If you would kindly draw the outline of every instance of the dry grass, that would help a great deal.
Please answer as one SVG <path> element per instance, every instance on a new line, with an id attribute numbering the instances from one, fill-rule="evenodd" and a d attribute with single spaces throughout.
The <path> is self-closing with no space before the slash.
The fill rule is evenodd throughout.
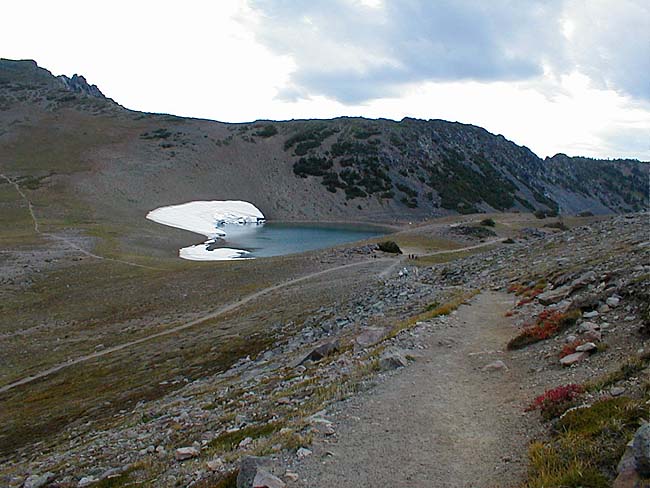
<path id="1" fill-rule="evenodd" d="M 435 303 L 435 306 L 430 306 L 423 312 L 397 323 L 393 328 L 387 338 L 391 338 L 397 336 L 402 330 L 407 330 L 415 326 L 419 322 L 430 320 L 436 317 L 447 315 L 454 311 L 474 297 L 481 290 L 473 290 L 455 293 L 447 302 L 440 304 Z"/>
<path id="2" fill-rule="evenodd" d="M 527 481 L 522 487 L 529 488 L 566 487 L 586 487 L 603 488 L 611 486 L 612 481 L 616 474 L 616 467 L 627 443 L 649 412 L 646 402 L 620 397 L 601 400 L 586 408 L 575 409 L 568 412 L 558 421 L 555 432 L 551 439 L 546 443 L 538 442 L 532 444 L 529 451 L 530 468 Z"/>

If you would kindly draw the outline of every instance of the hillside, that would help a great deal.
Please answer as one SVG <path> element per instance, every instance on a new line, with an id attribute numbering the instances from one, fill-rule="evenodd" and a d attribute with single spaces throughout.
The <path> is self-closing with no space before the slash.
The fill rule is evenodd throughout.
<path id="1" fill-rule="evenodd" d="M 634 213 L 647 208 L 649 164 L 625 160 L 604 161 L 558 155 L 542 160 L 529 150 L 478 127 L 436 120 L 374 120 L 351 118 L 234 124 L 135 112 L 122 107 L 81 76 L 54 76 L 31 61 L 0 61 L 0 477 L 1 487 L 149 486 L 246 487 L 260 474 L 278 486 L 430 486 L 433 478 L 442 486 L 609 486 L 614 478 L 637 474 L 616 469 L 627 444 L 649 413 L 648 294 L 650 276 L 647 213 Z M 178 259 L 178 248 L 190 244 L 190 233 L 145 220 L 148 210 L 192 199 L 238 199 L 251 200 L 271 219 L 363 221 L 387 223 L 393 234 L 318 250 L 244 261 L 201 262 Z M 583 407 L 564 420 L 556 418 L 575 405 Z M 572 394 L 548 403 L 558 391 Z"/>
<path id="2" fill-rule="evenodd" d="M 271 219 L 285 220 L 410 221 L 448 214 L 501 211 L 591 212 L 597 214 L 641 210 L 649 198 L 647 184 L 649 165 L 635 161 L 596 161 L 559 155 L 543 161 L 528 149 L 474 126 L 437 120 L 373 120 L 354 118 L 232 124 L 131 111 L 106 98 L 98 88 L 79 76 L 57 78 L 34 62 L 0 60 L 0 171 L 19 182 L 46 214 L 49 225 L 85 227 L 96 224 L 122 236 L 134 250 L 140 246 L 138 234 L 149 233 L 152 239 L 162 231 L 143 219 L 146 212 L 158 206 L 196 199 L 242 199 L 252 201 Z"/>

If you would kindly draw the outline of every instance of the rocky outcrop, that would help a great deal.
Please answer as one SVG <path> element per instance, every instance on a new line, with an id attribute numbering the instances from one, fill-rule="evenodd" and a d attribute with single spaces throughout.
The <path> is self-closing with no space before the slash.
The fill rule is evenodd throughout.
<path id="1" fill-rule="evenodd" d="M 93 84 L 92 85 L 87 82 L 84 76 L 75 74 L 70 78 L 64 75 L 60 75 L 58 78 L 68 90 L 76 93 L 80 93 L 89 96 L 99 98 L 106 98 L 97 86 Z"/>

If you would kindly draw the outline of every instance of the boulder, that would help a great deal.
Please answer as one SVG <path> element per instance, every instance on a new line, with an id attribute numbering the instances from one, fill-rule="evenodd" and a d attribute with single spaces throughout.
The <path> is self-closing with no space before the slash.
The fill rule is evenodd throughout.
<path id="1" fill-rule="evenodd" d="M 538 295 L 537 299 L 539 303 L 546 306 L 551 305 L 557 303 L 561 301 L 571 293 L 571 288 L 568 286 L 560 286 L 560 287 L 550 290 Z"/>
<path id="2" fill-rule="evenodd" d="M 400 352 L 396 351 L 385 351 L 381 356 L 379 360 L 379 366 L 382 371 L 387 371 L 396 369 L 407 366 L 408 362 L 404 356 Z"/>
<path id="3" fill-rule="evenodd" d="M 338 340 L 333 341 L 322 344 L 315 348 L 302 360 L 300 364 L 301 364 L 307 361 L 319 361 L 325 357 L 329 356 L 339 351 L 340 346 Z"/>
<path id="4" fill-rule="evenodd" d="M 572 292 L 580 289 L 595 281 L 597 277 L 595 271 L 590 271 L 585 273 L 573 281 L 571 283 L 569 286 Z"/>
<path id="5" fill-rule="evenodd" d="M 633 445 L 633 441 L 631 441 L 627 444 L 626 449 L 617 466 L 617 477 L 614 481 L 613 488 L 635 488 L 640 479 L 636 469 Z"/>
<path id="6" fill-rule="evenodd" d="M 564 366 L 570 366 L 579 362 L 583 360 L 590 355 L 586 352 L 577 352 L 567 355 L 560 359 L 560 363 Z"/>
<path id="7" fill-rule="evenodd" d="M 252 488 L 255 478 L 257 474 L 258 468 L 263 468 L 269 465 L 270 461 L 266 458 L 253 456 L 245 456 L 240 461 L 240 469 L 237 477 L 236 488 Z"/>
<path id="8" fill-rule="evenodd" d="M 382 341 L 386 337 L 388 333 L 388 329 L 385 327 L 364 327 L 356 338 L 355 341 L 356 345 L 362 348 L 369 347 L 378 343 Z"/>
<path id="9" fill-rule="evenodd" d="M 258 467 L 253 481 L 252 488 L 283 488 L 286 486 L 283 481 L 267 471 L 267 470 L 261 467 Z"/>
<path id="10" fill-rule="evenodd" d="M 636 468 L 637 472 L 643 477 L 647 477 L 650 476 L 650 424 L 646 423 L 640 427 L 636 432 L 633 439 L 633 449 Z"/>
<path id="11" fill-rule="evenodd" d="M 596 280 L 596 273 L 590 270 L 571 282 L 570 284 L 561 286 L 545 292 L 541 294 L 537 297 L 538 301 L 543 305 L 550 305 L 559 302 L 574 292 L 582 288 Z"/>

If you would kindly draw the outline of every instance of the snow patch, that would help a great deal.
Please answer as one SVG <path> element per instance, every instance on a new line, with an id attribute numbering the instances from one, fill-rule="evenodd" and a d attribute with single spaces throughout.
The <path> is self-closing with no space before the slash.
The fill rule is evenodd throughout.
<path id="1" fill-rule="evenodd" d="M 195 201 L 182 204 L 162 207 L 150 211 L 145 217 L 155 222 L 201 234 L 209 238 L 205 243 L 180 249 L 179 256 L 184 259 L 202 261 L 244 259 L 251 253 L 244 250 L 225 248 L 208 249 L 214 243 L 216 238 L 224 238 L 227 233 L 217 227 L 227 224 L 239 224 L 243 225 L 263 223 L 265 218 L 261 211 L 251 203 L 243 201 Z"/>
<path id="2" fill-rule="evenodd" d="M 229 248 L 217 248 L 213 250 L 208 250 L 209 243 L 203 243 L 205 244 L 195 245 L 179 249 L 179 255 L 182 259 L 197 261 L 233 260 L 242 259 L 251 259 L 247 256 L 251 254 L 251 253 L 245 250 L 241 250 Z"/>

